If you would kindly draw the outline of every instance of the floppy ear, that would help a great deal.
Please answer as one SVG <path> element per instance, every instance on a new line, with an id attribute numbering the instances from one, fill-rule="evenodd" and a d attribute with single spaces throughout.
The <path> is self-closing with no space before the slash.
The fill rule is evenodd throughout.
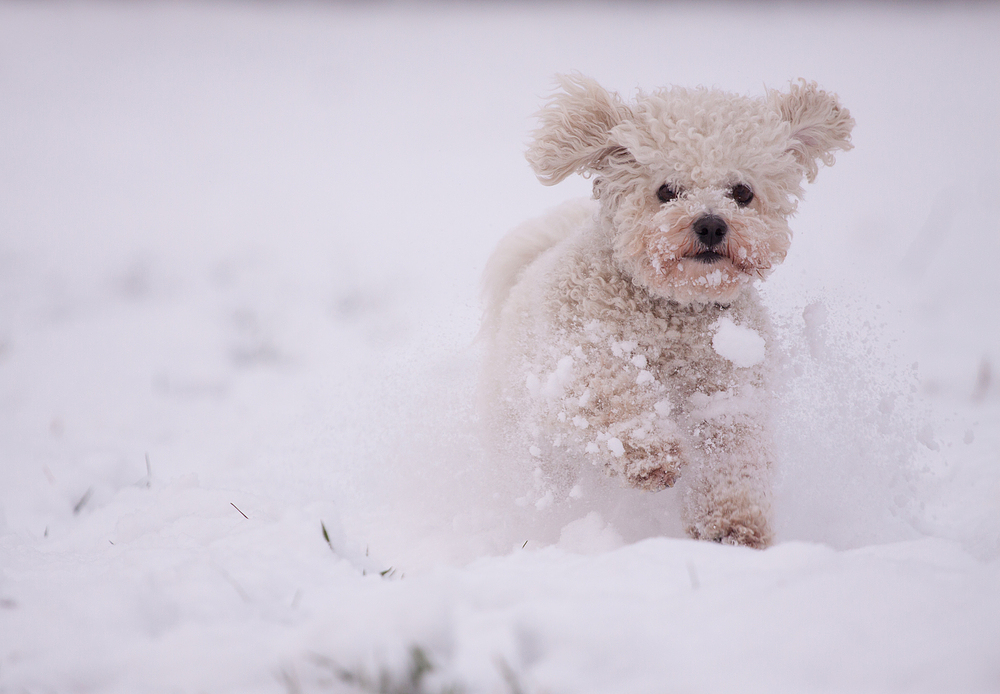
<path id="1" fill-rule="evenodd" d="M 803 167 L 808 181 L 813 182 L 818 172 L 818 161 L 828 166 L 835 162 L 834 150 L 851 150 L 850 135 L 855 123 L 848 110 L 840 105 L 836 96 L 820 90 L 815 82 L 810 83 L 800 80 L 791 84 L 789 93 L 770 92 L 767 97 L 784 119 L 790 123 L 789 150 Z"/>
<path id="2" fill-rule="evenodd" d="M 537 114 L 542 125 L 533 133 L 534 140 L 525 155 L 540 181 L 547 186 L 558 183 L 574 172 L 586 174 L 599 168 L 608 155 L 621 147 L 609 141 L 610 130 L 633 114 L 616 94 L 608 92 L 595 81 L 580 74 L 556 76 L 560 89 Z"/>

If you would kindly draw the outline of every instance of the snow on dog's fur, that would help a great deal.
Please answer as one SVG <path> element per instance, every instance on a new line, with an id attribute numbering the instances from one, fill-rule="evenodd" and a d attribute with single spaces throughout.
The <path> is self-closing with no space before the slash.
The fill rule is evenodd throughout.
<path id="1" fill-rule="evenodd" d="M 541 124 L 526 156 L 543 184 L 552 185 L 575 173 L 593 177 L 594 200 L 569 203 L 510 232 L 488 262 L 484 284 L 487 303 L 484 331 L 489 343 L 484 382 L 491 426 L 511 452 L 535 462 L 551 493 L 568 494 L 583 466 L 598 465 L 633 487 L 653 491 L 671 487 L 683 475 L 685 483 L 684 520 L 690 536 L 763 548 L 772 540 L 769 473 L 772 463 L 766 384 L 769 323 L 753 286 L 784 259 L 792 236 L 787 223 L 802 193 L 801 180 L 813 181 L 820 163 L 833 164 L 833 151 L 848 149 L 853 120 L 833 95 L 803 81 L 756 99 L 715 90 L 672 88 L 641 94 L 630 104 L 584 76 L 560 77 L 561 87 L 539 114 Z"/>

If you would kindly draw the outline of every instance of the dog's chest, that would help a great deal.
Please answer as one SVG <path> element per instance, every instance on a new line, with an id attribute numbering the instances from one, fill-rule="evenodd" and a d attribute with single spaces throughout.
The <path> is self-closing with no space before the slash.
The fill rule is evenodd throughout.
<path id="1" fill-rule="evenodd" d="M 584 345 L 583 354 L 600 361 L 612 371 L 619 367 L 631 377 L 635 369 L 648 372 L 649 376 L 637 376 L 638 380 L 648 379 L 665 387 L 671 394 L 684 398 L 698 392 L 709 394 L 732 387 L 740 378 L 731 362 L 716 351 L 713 341 L 724 318 L 738 325 L 746 322 L 753 312 L 748 310 L 753 300 L 739 300 L 730 305 L 707 304 L 685 305 L 653 297 L 626 279 L 610 274 L 602 277 L 590 277 L 585 291 L 569 292 L 573 300 L 565 301 L 566 293 L 558 310 L 565 335 L 576 335 L 569 341 Z"/>
<path id="2" fill-rule="evenodd" d="M 695 392 L 712 392 L 730 387 L 734 381 L 733 364 L 718 353 L 712 344 L 722 318 L 740 320 L 738 313 L 730 307 L 716 306 L 683 307 L 668 305 L 651 312 L 652 315 L 639 321 L 639 329 L 633 331 L 627 324 L 622 332 L 630 333 L 636 345 L 635 353 L 643 355 L 650 373 L 677 395 L 687 396 Z"/>

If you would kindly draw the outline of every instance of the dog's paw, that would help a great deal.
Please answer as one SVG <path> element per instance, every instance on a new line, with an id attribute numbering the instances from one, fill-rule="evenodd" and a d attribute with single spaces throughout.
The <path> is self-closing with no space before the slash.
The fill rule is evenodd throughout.
<path id="1" fill-rule="evenodd" d="M 772 540 L 772 533 L 767 515 L 761 509 L 752 509 L 748 512 L 736 514 L 728 517 L 714 517 L 689 524 L 687 531 L 688 535 L 695 539 L 712 541 L 724 544 L 745 546 L 756 549 L 763 549 L 769 546 Z"/>
<path id="2" fill-rule="evenodd" d="M 625 466 L 624 475 L 626 481 L 629 486 L 646 491 L 658 491 L 668 488 L 673 487 L 679 477 L 682 459 L 680 444 L 675 441 L 669 441 L 662 446 L 660 450 L 655 453 L 648 453 L 640 460 Z"/>
<path id="3" fill-rule="evenodd" d="M 626 480 L 629 485 L 635 488 L 647 491 L 659 491 L 668 488 L 673 487 L 679 475 L 678 471 L 673 468 L 658 467 L 650 469 L 626 473 Z"/>

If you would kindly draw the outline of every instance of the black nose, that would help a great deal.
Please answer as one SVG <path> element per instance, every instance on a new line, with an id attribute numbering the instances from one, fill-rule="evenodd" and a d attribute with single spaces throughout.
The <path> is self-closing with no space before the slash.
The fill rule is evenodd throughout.
<path id="1" fill-rule="evenodd" d="M 728 231 L 728 227 L 726 223 L 722 218 L 715 215 L 706 215 L 697 219 L 693 225 L 693 229 L 699 240 L 703 244 L 708 248 L 712 248 L 722 242 Z"/>

